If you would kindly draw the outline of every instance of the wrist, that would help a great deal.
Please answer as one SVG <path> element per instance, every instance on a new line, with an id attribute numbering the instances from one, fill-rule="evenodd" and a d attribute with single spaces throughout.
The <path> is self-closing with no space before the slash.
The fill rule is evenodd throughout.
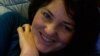
<path id="1" fill-rule="evenodd" d="M 26 50 L 22 50 L 20 56 L 39 56 L 39 54 L 38 53 L 33 51 L 34 50 L 28 50 L 30 49 Z"/>

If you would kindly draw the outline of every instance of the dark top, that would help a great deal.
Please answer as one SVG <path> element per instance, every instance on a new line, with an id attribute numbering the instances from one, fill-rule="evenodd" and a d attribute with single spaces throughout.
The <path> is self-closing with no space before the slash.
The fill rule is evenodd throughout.
<path id="1" fill-rule="evenodd" d="M 26 23 L 29 23 L 29 20 L 23 17 L 19 14 L 15 12 L 10 12 L 6 13 L 0 16 L 0 56 L 19 56 L 20 52 L 19 43 L 18 41 L 19 37 L 18 39 L 17 27 L 22 25 Z"/>

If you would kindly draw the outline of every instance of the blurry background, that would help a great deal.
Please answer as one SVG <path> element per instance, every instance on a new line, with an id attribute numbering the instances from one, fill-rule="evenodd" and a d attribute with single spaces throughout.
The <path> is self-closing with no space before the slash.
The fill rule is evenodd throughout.
<path id="1" fill-rule="evenodd" d="M 27 17 L 28 17 L 27 13 L 28 15 L 28 9 L 29 1 L 27 0 L 0 0 L 0 15 L 5 14 L 3 13 L 14 11 L 20 13 L 22 16 Z"/>

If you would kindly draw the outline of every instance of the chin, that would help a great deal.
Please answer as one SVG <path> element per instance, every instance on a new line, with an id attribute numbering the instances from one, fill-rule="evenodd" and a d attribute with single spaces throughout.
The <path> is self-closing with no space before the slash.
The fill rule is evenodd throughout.
<path id="1" fill-rule="evenodd" d="M 39 45 L 41 46 L 39 46 L 38 44 L 37 49 L 42 53 L 48 53 L 52 51 L 52 48 L 49 48 L 48 46 L 48 48 L 44 46 Z"/>
<path id="2" fill-rule="evenodd" d="M 49 46 L 47 47 L 43 45 L 39 45 L 38 43 L 37 48 L 40 52 L 45 54 L 46 53 L 54 52 L 59 50 L 63 48 L 59 48 L 55 46 Z"/>

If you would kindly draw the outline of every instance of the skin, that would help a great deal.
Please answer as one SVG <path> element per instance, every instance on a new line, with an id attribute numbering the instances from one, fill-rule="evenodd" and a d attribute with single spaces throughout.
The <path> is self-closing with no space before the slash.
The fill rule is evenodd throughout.
<path id="1" fill-rule="evenodd" d="M 31 26 L 28 24 L 24 24 L 23 27 L 18 27 L 17 29 L 19 36 L 19 40 L 21 51 L 21 52 L 20 56 L 39 56 L 38 51 L 35 44 L 33 36 L 30 30 L 31 30 Z M 24 30 L 22 29 L 25 28 Z M 28 37 L 28 38 L 27 39 L 27 37 Z"/>
<path id="2" fill-rule="evenodd" d="M 30 25 L 26 24 L 23 26 L 25 29 L 24 31 L 22 28 L 23 27 L 18 27 L 17 32 L 18 30 L 20 41 L 20 46 L 22 51 L 21 52 L 21 56 L 25 56 L 22 54 L 27 54 L 31 56 L 32 55 L 34 55 L 38 56 L 38 51 L 42 52 L 43 53 L 47 53 L 52 51 L 56 51 L 65 47 L 70 41 L 74 33 L 74 25 L 75 25 L 74 21 L 73 21 L 68 13 L 67 14 L 65 9 L 63 0 L 53 0 L 50 4 L 39 9 L 36 14 L 33 21 L 32 26 L 32 28 Z M 31 52 L 36 52 L 34 53 Z M 29 54 L 31 53 L 31 55 Z"/>

